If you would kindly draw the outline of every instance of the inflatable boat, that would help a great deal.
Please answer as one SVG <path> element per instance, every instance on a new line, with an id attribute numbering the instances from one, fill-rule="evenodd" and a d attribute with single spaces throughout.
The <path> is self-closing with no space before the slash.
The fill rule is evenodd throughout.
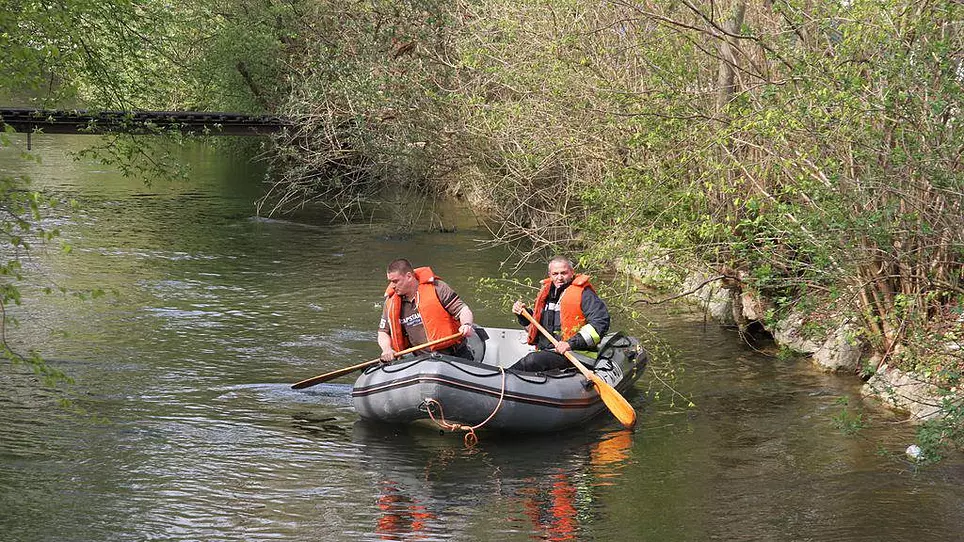
<path id="1" fill-rule="evenodd" d="M 474 336 L 467 339 L 474 361 L 433 352 L 410 357 L 403 357 L 385 365 L 376 364 L 364 371 L 355 382 L 352 393 L 353 406 L 363 419 L 396 424 L 402 424 L 428 420 L 445 429 L 539 432 L 557 431 L 582 424 L 607 409 L 593 385 L 575 368 L 538 372 L 527 372 L 513 369 L 514 364 L 533 349 L 526 341 L 525 330 L 477 327 Z M 576 354 L 578 360 L 624 395 L 642 374 L 649 359 L 637 339 L 616 333 L 604 337 L 595 359 Z"/>

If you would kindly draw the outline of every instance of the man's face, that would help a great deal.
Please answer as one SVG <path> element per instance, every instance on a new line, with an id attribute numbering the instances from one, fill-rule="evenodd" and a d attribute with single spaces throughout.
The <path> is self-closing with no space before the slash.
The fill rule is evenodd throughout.
<path id="1" fill-rule="evenodd" d="M 396 293 L 410 299 L 415 297 L 414 296 L 417 291 L 418 281 L 413 272 L 404 273 L 390 272 L 386 274 L 389 282 L 394 288 Z"/>
<path id="2" fill-rule="evenodd" d="M 574 273 L 571 266 L 564 262 L 553 262 L 548 265 L 549 276 L 552 282 L 552 284 L 558 288 L 570 283 L 574 278 Z"/>

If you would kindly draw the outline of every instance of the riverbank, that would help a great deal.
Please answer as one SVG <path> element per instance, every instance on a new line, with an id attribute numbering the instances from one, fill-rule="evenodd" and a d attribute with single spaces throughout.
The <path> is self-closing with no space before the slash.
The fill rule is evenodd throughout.
<path id="1" fill-rule="evenodd" d="M 276 173 L 264 210 L 296 208 L 308 201 L 322 203 L 347 220 L 364 218 L 363 209 L 379 191 L 433 198 L 453 193 L 481 208 L 494 224 L 492 244 L 527 245 L 520 260 L 539 252 L 578 251 L 583 267 L 602 267 L 647 245 L 670 251 L 651 260 L 677 292 L 700 287 L 708 308 L 740 328 L 763 326 L 789 353 L 804 352 L 830 371 L 871 377 L 899 371 L 917 373 L 949 389 L 962 377 L 964 362 L 945 348 L 963 334 L 961 268 L 964 260 L 962 138 L 957 112 L 961 99 L 957 59 L 946 52 L 961 49 L 961 34 L 952 30 L 961 8 L 955 4 L 916 5 L 904 0 L 869 11 L 861 4 L 826 4 L 807 11 L 805 18 L 737 2 L 705 12 L 693 7 L 656 7 L 647 15 L 628 5 L 561 7 L 503 2 L 484 3 L 467 13 L 462 5 L 440 6 L 429 24 L 409 26 L 404 34 L 370 35 L 383 22 L 364 9 L 315 23 L 289 64 L 297 74 L 278 114 L 306 120 L 277 143 Z"/>
<path id="2" fill-rule="evenodd" d="M 953 369 L 941 374 L 904 370 L 889 362 L 863 339 L 864 332 L 854 317 L 841 310 L 831 310 L 826 304 L 812 303 L 821 309 L 812 312 L 792 311 L 783 317 L 775 318 L 773 312 L 774 302 L 742 288 L 744 282 L 737 276 L 692 272 L 677 282 L 667 281 L 667 272 L 650 258 L 617 260 L 616 270 L 648 286 L 675 289 L 680 299 L 697 305 L 721 326 L 736 328 L 743 332 L 764 330 L 784 353 L 805 359 L 820 370 L 840 377 L 864 381 L 859 391 L 864 398 L 904 416 L 908 421 L 920 425 L 922 434 L 930 424 L 955 426 L 950 435 L 945 429 L 935 446 L 948 446 L 959 432 L 960 405 L 964 399 L 956 383 L 959 376 Z M 947 342 L 945 346 L 949 363 L 954 363 L 961 346 L 955 342 Z"/>

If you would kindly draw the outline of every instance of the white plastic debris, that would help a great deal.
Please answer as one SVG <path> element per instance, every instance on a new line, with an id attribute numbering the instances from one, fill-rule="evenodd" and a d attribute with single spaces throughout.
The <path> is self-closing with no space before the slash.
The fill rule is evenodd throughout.
<path id="1" fill-rule="evenodd" d="M 911 444 L 913 445 L 908 446 L 905 451 L 906 455 L 915 460 L 919 459 L 922 453 L 922 449 L 916 444 Z"/>

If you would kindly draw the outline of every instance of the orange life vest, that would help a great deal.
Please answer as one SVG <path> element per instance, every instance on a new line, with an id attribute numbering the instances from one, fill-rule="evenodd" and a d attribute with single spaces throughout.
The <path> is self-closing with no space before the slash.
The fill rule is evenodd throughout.
<path id="1" fill-rule="evenodd" d="M 414 270 L 415 275 L 419 282 L 418 289 L 418 305 L 417 310 L 421 317 L 428 341 L 433 341 L 457 333 L 461 324 L 446 311 L 441 302 L 435 289 L 435 282 L 437 278 L 429 267 L 421 267 Z M 390 284 L 385 293 L 389 305 L 387 310 L 393 350 L 397 352 L 409 348 L 410 344 L 402 328 L 401 319 L 401 310 L 402 300 Z M 431 346 L 431 350 L 441 350 L 459 343 L 460 337 Z"/>
<path id="2" fill-rule="evenodd" d="M 566 340 L 573 336 L 585 325 L 587 320 L 581 308 L 581 301 L 583 292 L 586 288 L 595 291 L 589 281 L 590 277 L 584 274 L 578 274 L 563 292 L 559 300 L 561 329 L 561 340 Z M 542 286 L 536 298 L 533 316 L 535 320 L 541 322 L 541 318 L 552 284 L 551 278 L 546 278 L 541 281 Z M 537 344 L 539 333 L 535 326 L 529 324 L 528 343 L 533 345 Z"/>

